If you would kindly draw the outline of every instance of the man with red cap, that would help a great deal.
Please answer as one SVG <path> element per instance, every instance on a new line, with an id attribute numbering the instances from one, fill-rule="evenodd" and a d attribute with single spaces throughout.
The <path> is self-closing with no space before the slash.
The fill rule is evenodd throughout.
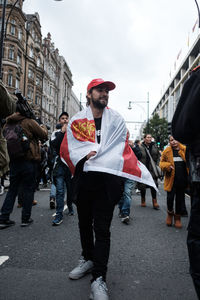
<path id="1" fill-rule="evenodd" d="M 97 153 L 97 151 L 90 151 L 87 155 L 76 164 L 75 172 L 73 180 L 74 182 L 74 195 L 78 213 L 80 234 L 82 249 L 82 256 L 77 267 L 72 270 L 69 275 L 69 279 L 78 279 L 82 277 L 87 273 L 92 272 L 91 291 L 90 299 L 99 300 L 109 300 L 106 283 L 106 279 L 107 265 L 109 256 L 110 244 L 110 227 L 113 215 L 114 207 L 119 201 L 122 194 L 122 184 L 121 177 L 105 172 L 92 171 L 86 172 L 83 171 L 84 162 L 91 160 Z M 104 138 L 102 130 L 102 118 L 104 111 L 108 104 L 109 92 L 115 88 L 115 84 L 109 81 L 105 81 L 102 79 L 94 79 L 89 84 L 87 88 L 87 104 L 91 109 L 95 126 L 95 144 L 99 145 Z M 94 242 L 93 231 L 95 235 L 95 240 Z M 119 114 L 115 112 L 118 116 Z"/>
<path id="2" fill-rule="evenodd" d="M 115 84 L 109 81 L 105 81 L 102 79 L 94 79 L 89 84 L 87 88 L 87 108 L 79 112 L 71 118 L 60 148 L 60 158 L 67 163 L 73 176 L 72 197 L 77 206 L 82 252 L 82 256 L 77 267 L 72 270 L 69 275 L 69 279 L 78 279 L 90 272 L 92 272 L 91 292 L 90 299 L 97 300 L 108 300 L 108 293 L 106 283 L 107 263 L 108 263 L 110 247 L 110 227 L 113 215 L 114 207 L 120 200 L 123 190 L 123 178 L 126 178 L 145 183 L 157 189 L 151 175 L 145 166 L 139 162 L 130 147 L 128 141 L 128 135 L 125 121 L 119 113 L 107 107 L 109 95 L 109 91 L 115 89 Z"/>

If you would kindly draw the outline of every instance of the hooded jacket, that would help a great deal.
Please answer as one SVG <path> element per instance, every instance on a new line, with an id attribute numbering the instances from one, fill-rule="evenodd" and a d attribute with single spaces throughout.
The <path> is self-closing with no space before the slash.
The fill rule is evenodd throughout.
<path id="1" fill-rule="evenodd" d="M 168 146 L 162 153 L 160 163 L 160 167 L 164 173 L 164 190 L 170 192 L 172 189 L 174 181 L 175 176 L 175 166 L 173 158 L 173 150 L 171 146 Z M 178 152 L 179 156 L 185 161 L 186 161 L 185 156 L 186 148 L 187 147 L 180 143 L 179 144 L 179 148 L 180 148 Z M 174 169 L 171 169 L 171 165 L 174 168 Z"/>
<path id="2" fill-rule="evenodd" d="M 48 132 L 45 126 L 43 125 L 39 125 L 35 120 L 27 118 L 19 113 L 15 113 L 11 115 L 6 119 L 6 124 L 17 123 L 19 122 L 24 131 L 25 134 L 28 138 L 30 142 L 30 148 L 27 153 L 25 157 L 26 160 L 29 160 L 40 161 L 41 159 L 40 149 L 39 144 L 39 140 L 43 141 L 48 139 Z"/>

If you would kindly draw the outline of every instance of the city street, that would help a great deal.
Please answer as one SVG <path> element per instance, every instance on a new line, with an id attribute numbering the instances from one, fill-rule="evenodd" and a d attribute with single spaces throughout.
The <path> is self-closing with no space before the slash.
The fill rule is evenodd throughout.
<path id="1" fill-rule="evenodd" d="M 109 290 L 110 300 L 159 300 L 163 299 L 178 300 L 193 300 L 197 299 L 189 272 L 188 258 L 186 245 L 187 227 L 188 218 L 182 218 L 183 228 L 178 230 L 173 227 L 169 228 L 165 225 L 166 211 L 166 195 L 160 182 L 158 201 L 161 207 L 159 211 L 153 210 L 149 190 L 147 192 L 147 208 L 140 207 L 140 195 L 133 194 L 131 221 L 129 225 L 122 224 L 118 215 L 118 209 L 115 210 L 111 230 L 111 248 L 107 278 L 107 283 Z M 55 210 L 49 210 L 49 189 L 42 189 L 34 195 L 39 204 L 33 207 L 32 216 L 34 223 L 26 228 L 20 228 L 20 215 L 21 209 L 17 208 L 17 201 L 11 219 L 16 221 L 16 225 L 0 231 L 0 299 L 5 300 L 89 300 L 91 274 L 77 281 L 73 281 L 68 278 L 68 274 L 77 263 L 80 255 L 80 246 L 77 216 L 67 216 L 66 210 L 63 224 L 57 227 L 51 226 L 52 216 Z M 190 199 L 186 195 L 186 204 L 189 209 Z M 0 197 L 0 205 L 1 207 L 5 194 Z"/>

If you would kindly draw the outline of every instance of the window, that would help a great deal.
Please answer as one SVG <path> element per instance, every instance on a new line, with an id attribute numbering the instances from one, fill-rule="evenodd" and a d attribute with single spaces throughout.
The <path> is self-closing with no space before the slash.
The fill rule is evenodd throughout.
<path id="1" fill-rule="evenodd" d="M 37 60 L 37 67 L 40 67 L 41 61 L 40 57 L 38 57 Z"/>
<path id="2" fill-rule="evenodd" d="M 18 38 L 21 42 L 23 34 L 23 33 L 21 28 L 19 28 L 18 31 Z"/>
<path id="3" fill-rule="evenodd" d="M 22 57 L 20 52 L 18 52 L 17 57 L 17 64 L 20 65 L 21 65 L 22 61 Z"/>
<path id="4" fill-rule="evenodd" d="M 30 48 L 30 54 L 29 54 L 32 59 L 34 55 L 33 49 L 32 45 Z"/>
<path id="5" fill-rule="evenodd" d="M 9 50 L 8 57 L 10 60 L 14 60 L 14 46 L 12 45 L 10 45 Z"/>
<path id="6" fill-rule="evenodd" d="M 28 89 L 27 95 L 28 99 L 33 100 L 33 91 L 32 87 L 29 86 Z"/>
<path id="7" fill-rule="evenodd" d="M 34 40 L 35 38 L 35 31 L 36 30 L 32 29 L 32 36 Z"/>
<path id="8" fill-rule="evenodd" d="M 16 24 L 15 20 L 11 20 L 11 22 L 9 23 L 11 23 L 10 27 L 10 31 L 11 35 L 15 35 L 16 29 L 15 23 Z"/>
<path id="9" fill-rule="evenodd" d="M 8 75 L 8 86 L 12 87 L 13 83 L 13 74 L 12 70 L 9 70 Z"/>
<path id="10" fill-rule="evenodd" d="M 36 85 L 39 86 L 40 86 L 40 78 L 38 77 L 36 77 Z"/>
<path id="11" fill-rule="evenodd" d="M 40 105 L 40 96 L 37 94 L 35 98 L 35 104 Z"/>
<path id="12" fill-rule="evenodd" d="M 28 70 L 28 78 L 33 79 L 34 78 L 34 74 L 32 69 L 30 67 Z"/>
<path id="13" fill-rule="evenodd" d="M 16 78 L 15 87 L 16 89 L 20 89 L 20 82 L 19 78 Z"/>

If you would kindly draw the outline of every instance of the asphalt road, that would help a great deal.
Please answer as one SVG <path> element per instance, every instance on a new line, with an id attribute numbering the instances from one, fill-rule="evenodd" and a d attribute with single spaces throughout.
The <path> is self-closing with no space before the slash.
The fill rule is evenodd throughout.
<path id="1" fill-rule="evenodd" d="M 187 226 L 188 218 L 182 218 L 183 228 L 179 230 L 165 226 L 166 210 L 166 196 L 162 189 L 162 184 L 160 184 L 160 194 L 158 198 L 161 209 L 156 212 L 152 207 L 149 190 L 147 194 L 147 208 L 140 207 L 140 196 L 134 193 L 131 210 L 131 225 L 122 224 L 118 216 L 118 211 L 116 207 L 111 230 L 111 250 L 108 268 L 107 283 L 109 290 L 110 300 L 166 300 L 197 300 L 189 272 L 188 258 L 186 244 Z M 37 206 L 33 207 L 32 214 L 34 221 L 32 225 L 26 228 L 20 228 L 20 215 L 21 209 L 17 208 L 17 202 L 10 218 L 16 221 L 15 226 L 0 231 L 0 300 L 84 300 L 89 299 L 91 274 L 77 281 L 68 280 L 68 274 L 77 263 L 80 253 L 80 246 L 77 217 L 64 215 L 64 223 L 57 227 L 51 226 L 52 215 L 55 211 L 49 209 L 49 190 L 42 190 L 36 193 L 35 198 L 38 202 Z M 187 196 L 186 202 L 188 209 L 191 204 Z M 0 197 L 0 205 L 1 207 L 5 195 Z"/>

